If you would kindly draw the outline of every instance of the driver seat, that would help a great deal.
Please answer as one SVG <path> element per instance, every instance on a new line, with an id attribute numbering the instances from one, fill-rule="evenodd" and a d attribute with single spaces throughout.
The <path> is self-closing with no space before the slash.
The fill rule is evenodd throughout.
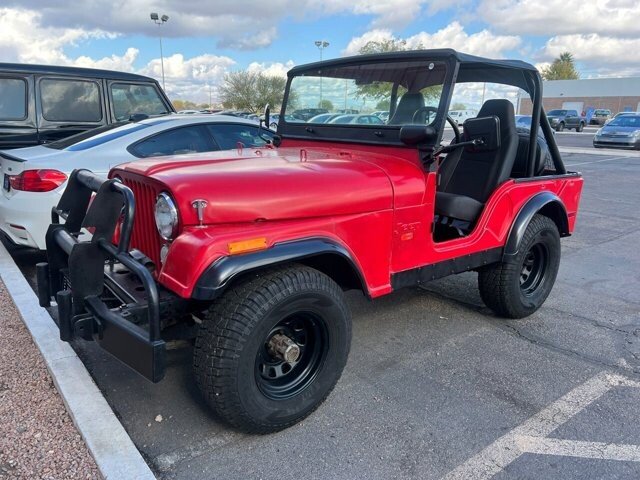
<path id="1" fill-rule="evenodd" d="M 459 153 L 460 157 L 458 161 L 447 162 L 454 159 L 451 154 L 444 160 L 440 173 L 441 182 L 436 193 L 435 212 L 438 216 L 468 222 L 470 227 L 478 219 L 486 201 L 498 186 L 510 177 L 518 148 L 519 139 L 515 123 L 514 107 L 511 102 L 505 99 L 492 99 L 485 102 L 476 118 L 489 117 L 497 117 L 499 121 L 500 135 L 500 146 L 494 150 L 476 151 L 472 148 L 466 148 Z"/>
<path id="2" fill-rule="evenodd" d="M 413 123 L 413 117 L 416 111 L 425 107 L 424 96 L 419 92 L 412 93 L 408 92 L 403 94 L 399 101 L 393 116 L 388 122 L 389 125 L 401 125 Z"/>

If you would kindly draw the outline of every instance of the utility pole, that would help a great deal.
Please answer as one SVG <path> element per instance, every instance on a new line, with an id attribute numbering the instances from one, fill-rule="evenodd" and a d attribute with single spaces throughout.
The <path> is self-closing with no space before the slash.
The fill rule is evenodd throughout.
<path id="1" fill-rule="evenodd" d="M 169 16 L 165 15 L 159 16 L 158 13 L 152 12 L 150 15 L 151 20 L 160 27 L 169 20 Z M 162 77 L 163 91 L 164 89 L 166 92 L 164 67 L 163 56 L 162 33 L 160 33 L 159 41 L 160 45 L 160 53 L 161 63 Z"/>
<path id="2" fill-rule="evenodd" d="M 331 44 L 327 41 L 323 40 L 318 40 L 314 42 L 316 43 L 315 44 L 318 48 L 320 52 L 320 61 L 322 61 L 323 57 L 323 49 L 327 47 Z M 319 108 L 322 103 L 322 98 L 323 94 L 322 89 L 322 74 L 320 77 L 320 101 L 318 105 Z"/>

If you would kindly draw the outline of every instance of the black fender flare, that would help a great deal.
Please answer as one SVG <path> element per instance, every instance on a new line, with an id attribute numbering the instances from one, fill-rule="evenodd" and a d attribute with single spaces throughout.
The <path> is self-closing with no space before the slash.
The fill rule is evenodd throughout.
<path id="1" fill-rule="evenodd" d="M 562 201 L 556 194 L 549 192 L 542 192 L 532 197 L 519 211 L 508 235 L 503 254 L 503 262 L 508 262 L 514 258 L 518 253 L 519 246 L 527 227 L 532 219 L 537 213 L 541 213 L 551 218 L 557 225 L 561 237 L 570 235 L 567 211 Z"/>
<path id="2" fill-rule="evenodd" d="M 309 238 L 274 244 L 273 247 L 255 252 L 238 255 L 225 256 L 212 263 L 199 277 L 192 292 L 192 298 L 196 300 L 212 300 L 218 297 L 234 279 L 246 273 L 286 263 L 299 261 L 303 263 L 310 258 L 326 255 L 333 255 L 348 263 L 353 271 L 357 275 L 361 288 L 366 292 L 366 284 L 363 276 L 355 261 L 346 248 L 335 241 L 325 238 Z"/>

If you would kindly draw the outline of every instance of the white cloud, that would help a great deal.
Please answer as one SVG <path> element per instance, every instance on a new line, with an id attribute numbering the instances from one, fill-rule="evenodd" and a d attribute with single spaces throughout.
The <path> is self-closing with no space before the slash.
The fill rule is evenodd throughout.
<path id="1" fill-rule="evenodd" d="M 626 37 L 637 37 L 640 32 L 640 1 L 635 0 L 482 0 L 477 9 L 478 16 L 504 33 L 547 35 L 575 34 L 580 33 L 584 34 L 593 33 Z"/>
<path id="2" fill-rule="evenodd" d="M 64 53 L 64 48 L 94 38 L 113 37 L 112 33 L 106 33 L 100 30 L 88 31 L 75 28 L 61 28 L 42 25 L 44 15 L 32 11 L 2 8 L 0 12 L 0 54 L 5 61 L 13 61 L 25 63 L 38 63 L 108 69 L 140 73 L 161 80 L 162 74 L 160 58 L 154 59 L 140 69 L 136 69 L 135 65 L 140 50 L 130 47 L 121 55 L 114 54 L 100 59 L 94 59 L 85 55 L 73 58 Z M 215 86 L 221 82 L 224 75 L 236 62 L 227 56 L 202 55 L 187 59 L 181 54 L 175 54 L 164 58 L 164 64 L 167 94 L 172 98 L 182 98 L 208 102 L 209 94 L 209 85 L 215 92 Z"/>
<path id="3" fill-rule="evenodd" d="M 0 54 L 5 61 L 17 60 L 29 63 L 45 63 L 68 64 L 70 61 L 64 53 L 62 48 L 93 38 L 104 38 L 114 35 L 100 30 L 85 30 L 78 28 L 66 28 L 48 27 L 42 25 L 42 14 L 30 10 L 0 8 Z"/>
<path id="4" fill-rule="evenodd" d="M 335 14 L 347 14 L 372 17 L 371 28 L 403 27 L 417 19 L 456 5 L 467 3 L 471 0 L 263 0 L 217 0 L 213 2 L 198 0 L 115 0 L 76 0 L 71 7 L 68 2 L 45 0 L 2 0 L 3 7 L 28 10 L 41 14 L 47 28 L 54 28 L 108 31 L 118 34 L 142 34 L 156 37 L 160 32 L 167 37 L 214 37 L 219 47 L 246 50 L 261 48 L 270 45 L 277 36 L 277 27 L 284 18 L 308 19 L 313 20 Z M 169 21 L 160 28 L 150 20 L 149 15 L 151 11 L 169 15 Z"/>
<path id="5" fill-rule="evenodd" d="M 561 35 L 553 37 L 547 41 L 540 55 L 543 60 L 549 61 L 557 57 L 563 52 L 570 51 L 573 55 L 575 60 L 581 64 L 587 76 L 619 76 L 640 75 L 640 38 L 618 38 L 593 34 L 582 35 L 578 34 L 571 35 Z"/>
<path id="6" fill-rule="evenodd" d="M 452 48 L 467 53 L 482 56 L 502 58 L 505 53 L 518 47 L 521 43 L 520 37 L 514 36 L 497 35 L 488 30 L 484 30 L 471 34 L 465 32 L 464 27 L 459 23 L 455 21 L 444 28 L 433 33 L 421 32 L 405 39 L 408 48 Z M 370 41 L 382 41 L 396 38 L 390 30 L 384 29 L 377 29 L 368 32 L 359 37 L 353 37 L 343 53 L 347 55 L 356 55 L 365 44 Z"/>
<path id="7" fill-rule="evenodd" d="M 295 66 L 294 62 L 290 59 L 287 63 L 275 62 L 265 62 L 261 63 L 257 62 L 253 62 L 248 66 L 247 70 L 255 72 L 260 72 L 266 74 L 264 75 L 273 76 L 286 77 L 289 70 Z"/>

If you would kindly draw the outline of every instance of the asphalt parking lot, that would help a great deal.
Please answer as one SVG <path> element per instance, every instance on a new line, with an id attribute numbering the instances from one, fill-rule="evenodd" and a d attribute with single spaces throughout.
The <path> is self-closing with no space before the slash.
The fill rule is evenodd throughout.
<path id="1" fill-rule="evenodd" d="M 206 407 L 192 379 L 190 346 L 169 351 L 166 380 L 154 386 L 90 344 L 75 344 L 75 348 L 140 451 L 161 479 L 436 479 L 440 478 L 559 479 L 640 479 L 640 313 L 640 189 L 640 154 L 636 157 L 563 155 L 569 169 L 583 171 L 585 184 L 575 236 L 563 240 L 563 256 L 559 278 L 543 309 L 527 319 L 508 322 L 497 318 L 481 303 L 476 286 L 476 274 L 470 273 L 433 282 L 424 289 L 408 289 L 371 302 L 356 292 L 348 295 L 354 322 L 352 350 L 344 375 L 330 398 L 309 419 L 283 432 L 266 436 L 249 436 L 235 432 L 219 422 Z M 27 276 L 32 276 L 33 255 L 15 254 Z"/>

